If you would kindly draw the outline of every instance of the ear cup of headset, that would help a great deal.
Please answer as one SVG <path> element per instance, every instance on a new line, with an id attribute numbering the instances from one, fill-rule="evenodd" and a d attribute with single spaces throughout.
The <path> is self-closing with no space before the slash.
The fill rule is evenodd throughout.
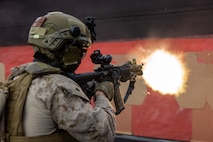
<path id="1" fill-rule="evenodd" d="M 79 27 L 77 26 L 71 26 L 70 29 L 70 34 L 74 37 L 78 37 L 79 36 L 81 32 Z"/>

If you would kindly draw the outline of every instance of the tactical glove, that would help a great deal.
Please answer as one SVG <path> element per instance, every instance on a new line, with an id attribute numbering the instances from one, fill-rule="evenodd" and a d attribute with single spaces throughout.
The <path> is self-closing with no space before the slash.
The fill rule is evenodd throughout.
<path id="1" fill-rule="evenodd" d="M 109 100 L 110 102 L 114 97 L 114 87 L 113 83 L 108 81 L 103 81 L 105 82 L 102 82 L 96 85 L 95 90 L 95 91 L 99 90 L 103 92 L 104 92 L 104 93 Z"/>

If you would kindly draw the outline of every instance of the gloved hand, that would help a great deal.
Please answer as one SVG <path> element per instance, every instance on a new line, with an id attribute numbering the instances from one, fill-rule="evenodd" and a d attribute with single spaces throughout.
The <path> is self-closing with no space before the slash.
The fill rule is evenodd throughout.
<path id="1" fill-rule="evenodd" d="M 103 91 L 101 92 L 105 92 L 104 93 L 109 100 L 110 102 L 114 97 L 114 86 L 112 82 L 106 81 L 104 81 L 96 85 L 95 89 L 95 93 L 97 90 Z"/>

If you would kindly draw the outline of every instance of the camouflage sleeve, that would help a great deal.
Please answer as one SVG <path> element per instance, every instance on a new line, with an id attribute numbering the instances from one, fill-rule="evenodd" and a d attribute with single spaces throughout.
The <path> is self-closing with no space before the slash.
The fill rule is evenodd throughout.
<path id="1" fill-rule="evenodd" d="M 93 108 L 87 99 L 81 96 L 85 96 L 82 91 L 75 91 L 80 89 L 72 83 L 72 89 L 67 89 L 65 84 L 58 86 L 57 92 L 54 96 L 54 102 L 52 108 L 53 115 L 53 119 L 55 120 L 58 125 L 59 129 L 67 130 L 73 137 L 80 141 L 89 142 L 113 142 L 115 135 L 115 119 L 114 110 L 111 104 L 106 97 L 100 96 L 96 98 L 95 106 Z"/>

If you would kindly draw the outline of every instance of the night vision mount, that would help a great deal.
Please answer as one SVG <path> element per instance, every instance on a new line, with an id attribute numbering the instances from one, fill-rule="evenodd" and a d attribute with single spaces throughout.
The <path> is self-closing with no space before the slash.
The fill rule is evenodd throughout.
<path id="1" fill-rule="evenodd" d="M 87 26 L 90 31 L 91 35 L 91 39 L 93 43 L 95 39 L 96 41 L 96 33 L 94 28 L 96 25 L 94 21 L 95 21 L 95 18 L 90 16 L 89 16 L 85 17 L 85 19 L 83 21 L 83 23 Z"/>

